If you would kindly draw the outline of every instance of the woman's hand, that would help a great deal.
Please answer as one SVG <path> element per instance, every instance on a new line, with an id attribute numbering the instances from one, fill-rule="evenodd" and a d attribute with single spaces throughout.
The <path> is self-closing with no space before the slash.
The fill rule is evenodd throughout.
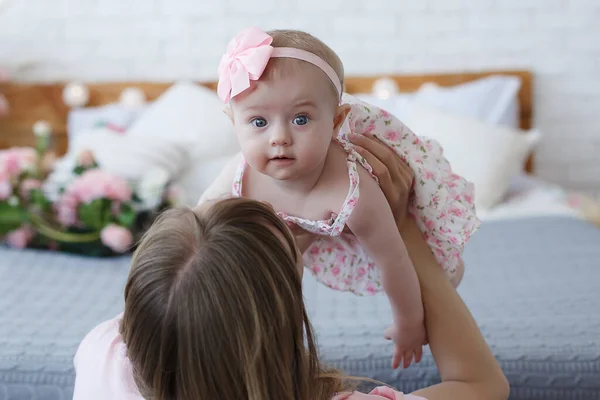
<path id="1" fill-rule="evenodd" d="M 380 186 L 389 203 L 399 228 L 403 226 L 408 212 L 408 205 L 414 179 L 414 172 L 390 147 L 383 143 L 376 136 L 370 137 L 363 135 L 351 135 L 350 140 L 355 146 L 356 151 L 365 158 L 372 168 L 379 181 Z"/>

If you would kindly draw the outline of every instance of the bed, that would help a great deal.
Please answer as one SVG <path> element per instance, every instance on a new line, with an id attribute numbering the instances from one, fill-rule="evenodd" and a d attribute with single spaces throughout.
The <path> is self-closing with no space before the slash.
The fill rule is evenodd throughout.
<path id="1" fill-rule="evenodd" d="M 527 155 L 518 167 L 524 171 L 496 207 L 482 214 L 483 225 L 465 250 L 466 275 L 458 290 L 470 308 L 511 383 L 511 400 L 590 400 L 600 398 L 600 300 L 596 287 L 600 279 L 600 230 L 566 206 L 562 190 L 527 175 L 534 169 L 533 158 Z M 71 398 L 74 379 L 72 358 L 81 339 L 96 324 L 119 313 L 123 305 L 122 292 L 128 270 L 129 256 L 101 259 L 30 250 L 0 248 L 0 400 L 54 400 Z M 327 361 L 353 375 L 366 376 L 391 384 L 406 392 L 437 382 L 439 378 L 429 352 L 421 363 L 404 371 L 393 371 L 389 368 L 391 347 L 381 336 L 389 320 L 388 302 L 381 296 L 361 298 L 327 289 L 305 273 L 304 290 L 321 351 Z M 61 101 L 62 85 L 22 84 L 2 88 L 16 111 L 10 119 L 0 124 L 0 147 L 28 143 L 28 136 L 22 134 L 38 119 L 50 120 L 55 128 L 59 154 L 67 151 L 67 108 Z M 115 101 L 124 87 L 134 85 L 141 88 L 151 100 L 167 89 L 168 84 L 90 84 L 91 104 L 99 105 Z M 497 72 L 391 77 L 405 91 L 417 90 L 426 81 L 448 86 L 491 75 Z M 531 74 L 523 71 L 502 71 L 520 77 L 523 83 L 518 94 L 520 127 L 529 129 L 532 115 Z M 347 90 L 354 93 L 368 92 L 378 77 L 348 79 Z"/>

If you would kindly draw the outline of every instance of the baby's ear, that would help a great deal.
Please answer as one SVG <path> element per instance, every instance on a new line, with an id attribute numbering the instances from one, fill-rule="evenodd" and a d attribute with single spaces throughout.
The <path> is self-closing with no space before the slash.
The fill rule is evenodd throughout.
<path id="1" fill-rule="evenodd" d="M 233 114 L 230 106 L 229 105 L 225 105 L 222 111 L 228 116 L 232 123 L 234 122 Z"/>
<path id="2" fill-rule="evenodd" d="M 337 107 L 336 113 L 334 119 L 334 130 L 333 134 L 335 138 L 345 120 L 347 116 L 351 109 L 351 106 L 348 104 L 342 104 Z"/>

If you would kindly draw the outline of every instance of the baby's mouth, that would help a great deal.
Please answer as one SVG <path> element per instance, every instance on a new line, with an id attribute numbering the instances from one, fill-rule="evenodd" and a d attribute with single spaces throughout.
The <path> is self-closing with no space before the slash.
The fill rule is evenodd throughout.
<path id="1" fill-rule="evenodd" d="M 278 156 L 271 158 L 271 160 L 292 160 L 295 158 L 284 156 Z"/>

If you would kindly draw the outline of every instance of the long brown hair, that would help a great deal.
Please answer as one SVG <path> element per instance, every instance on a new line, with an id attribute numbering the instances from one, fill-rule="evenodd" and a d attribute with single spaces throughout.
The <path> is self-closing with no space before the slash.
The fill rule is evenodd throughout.
<path id="1" fill-rule="evenodd" d="M 136 251 L 125 290 L 125 310 L 121 326 L 121 331 L 133 368 L 136 382 L 144 398 L 155 400 L 269 399 L 324 400 L 343 388 L 343 378 L 334 370 L 327 370 L 320 364 L 313 333 L 303 301 L 297 250 L 289 230 L 268 205 L 251 200 L 235 198 L 219 201 L 202 210 L 174 209 L 165 212 L 149 230 Z"/>

